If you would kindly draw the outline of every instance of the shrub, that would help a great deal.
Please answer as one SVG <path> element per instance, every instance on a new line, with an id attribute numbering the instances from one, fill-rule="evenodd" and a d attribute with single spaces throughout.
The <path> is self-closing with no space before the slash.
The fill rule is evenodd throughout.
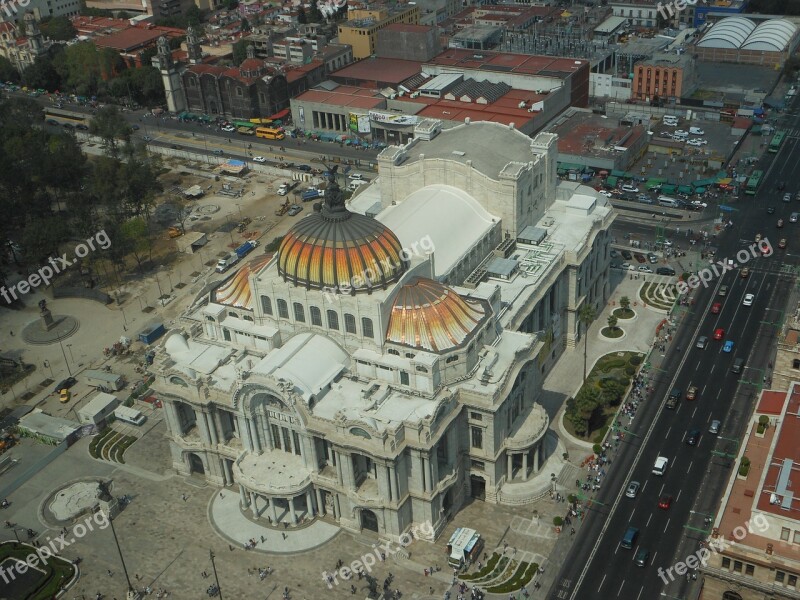
<path id="1" fill-rule="evenodd" d="M 630 377 L 634 376 L 636 372 L 636 368 L 630 365 L 625 367 L 624 371 L 626 376 Z"/>
<path id="2" fill-rule="evenodd" d="M 743 456 L 741 460 L 741 464 L 749 467 L 751 463 L 750 459 L 748 457 L 744 456 Z"/>
<path id="3" fill-rule="evenodd" d="M 604 440 L 609 428 L 608 426 L 604 426 L 596 432 L 593 441 L 597 444 L 601 443 Z"/>
<path id="4" fill-rule="evenodd" d="M 574 494 L 569 494 L 571 495 L 568 495 L 567 499 L 569 503 L 573 504 L 576 502 L 577 502 L 578 497 Z"/>
<path id="5" fill-rule="evenodd" d="M 469 580 L 478 579 L 483 577 L 490 573 L 495 567 L 500 559 L 500 555 L 494 552 L 487 562 L 480 570 L 475 573 L 471 574 L 465 574 L 460 577 L 464 580 Z"/>
<path id="6" fill-rule="evenodd" d="M 761 425 L 767 426 L 769 423 L 769 417 L 765 415 L 759 416 L 758 423 Z"/>
<path id="7" fill-rule="evenodd" d="M 764 424 L 759 423 L 757 426 L 757 433 L 760 434 L 764 434 L 767 428 Z"/>
<path id="8" fill-rule="evenodd" d="M 749 465 L 741 464 L 738 470 L 739 475 L 743 476 L 741 477 L 745 477 L 748 475 L 749 471 Z"/>
<path id="9" fill-rule="evenodd" d="M 620 377 L 618 381 L 623 387 L 627 388 L 630 384 L 630 379 L 626 377 Z"/>
<path id="10" fill-rule="evenodd" d="M 639 355 L 634 355 L 630 357 L 629 361 L 628 361 L 630 365 L 634 366 L 638 366 L 639 365 L 643 362 L 643 358 Z"/>
<path id="11" fill-rule="evenodd" d="M 599 456 L 602 452 L 602 447 L 599 443 L 595 443 L 593 446 L 593 450 L 594 454 Z"/>
<path id="12" fill-rule="evenodd" d="M 562 518 L 558 516 L 553 518 L 553 524 L 557 527 L 561 527 L 563 524 L 563 520 Z"/>

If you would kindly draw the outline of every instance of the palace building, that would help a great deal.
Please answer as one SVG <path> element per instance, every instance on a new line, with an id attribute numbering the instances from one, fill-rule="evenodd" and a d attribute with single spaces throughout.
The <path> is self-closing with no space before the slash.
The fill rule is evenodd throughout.
<path id="1" fill-rule="evenodd" d="M 556 136 L 544 132 L 533 139 L 504 124 L 467 122 L 444 132 L 436 121 L 418 123 L 413 141 L 386 148 L 379 157 L 380 176 L 346 202 L 333 172 L 323 202 L 291 228 L 276 253 L 251 260 L 196 301 L 160 348 L 154 366 L 154 386 L 165 406 L 174 469 L 238 491 L 241 509 L 257 519 L 294 526 L 323 516 L 352 531 L 372 530 L 393 540 L 417 524 L 432 523 L 432 539 L 470 498 L 517 505 L 528 501 L 533 477 L 561 456 L 545 410 L 538 402 L 544 376 L 563 352 L 582 337 L 577 313 L 584 304 L 600 307 L 608 298 L 609 248 L 613 209 L 593 189 L 556 179 Z"/>

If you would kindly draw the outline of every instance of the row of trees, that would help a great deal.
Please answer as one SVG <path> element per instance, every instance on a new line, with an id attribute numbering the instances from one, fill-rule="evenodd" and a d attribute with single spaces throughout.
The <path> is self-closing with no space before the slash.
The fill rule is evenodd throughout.
<path id="1" fill-rule="evenodd" d="M 162 190 L 158 177 L 162 169 L 158 158 L 149 156 L 144 147 L 131 143 L 130 130 L 114 106 L 99 110 L 91 126 L 92 132 L 105 140 L 106 155 L 87 159 L 72 133 L 60 131 L 54 133 L 43 125 L 44 116 L 40 106 L 31 99 L 0 100 L 0 165 L 0 245 L 4 248 L 22 248 L 22 257 L 14 250 L 8 258 L 12 264 L 4 266 L 0 277 L 4 282 L 10 270 L 36 269 L 47 261 L 48 257 L 57 255 L 104 229 L 113 243 L 103 255 L 121 267 L 127 256 L 133 253 L 140 265 L 146 260 L 150 245 L 149 225 L 157 196 Z M 93 261 L 101 257 L 98 252 L 87 257 Z"/>

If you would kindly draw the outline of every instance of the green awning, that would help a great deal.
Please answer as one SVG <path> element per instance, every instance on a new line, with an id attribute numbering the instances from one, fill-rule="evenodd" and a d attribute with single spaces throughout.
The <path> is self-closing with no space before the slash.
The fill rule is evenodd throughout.
<path id="1" fill-rule="evenodd" d="M 708 187 L 715 184 L 717 180 L 716 178 L 708 178 L 710 179 L 705 179 L 694 181 L 691 185 L 693 188 Z"/>
<path id="2" fill-rule="evenodd" d="M 663 185 L 666 181 L 667 180 L 654 178 L 648 180 L 644 186 L 648 189 L 653 189 Z"/>
<path id="3" fill-rule="evenodd" d="M 605 181 L 605 185 L 609 187 L 616 187 L 618 182 L 618 178 L 617 177 L 612 175 L 613 176 L 608 176 Z"/>
<path id="4" fill-rule="evenodd" d="M 639 175 L 635 173 L 631 172 L 626 172 L 624 175 L 626 179 L 634 179 L 638 177 L 639 177 Z"/>
<path id="5" fill-rule="evenodd" d="M 626 173 L 624 171 L 614 170 L 611 172 L 611 176 L 618 178 L 624 178 L 626 177 Z"/>
<path id="6" fill-rule="evenodd" d="M 582 172 L 586 167 L 583 165 L 573 163 L 557 162 L 558 169 L 570 171 L 578 171 Z"/>
<path id="7" fill-rule="evenodd" d="M 706 188 L 704 187 L 698 187 L 700 188 L 696 188 L 695 191 L 698 194 L 703 194 L 706 192 Z"/>
<path id="8" fill-rule="evenodd" d="M 557 169 L 557 175 L 563 175 L 567 173 L 568 171 L 566 168 L 562 167 L 559 166 Z"/>
<path id="9" fill-rule="evenodd" d="M 663 185 L 661 191 L 663 194 L 668 195 L 675 194 L 676 190 L 676 186 L 675 185 L 667 184 L 668 185 Z"/>
<path id="10" fill-rule="evenodd" d="M 695 192 L 694 191 L 691 185 L 682 185 L 677 188 L 678 193 L 682 194 L 691 195 Z"/>

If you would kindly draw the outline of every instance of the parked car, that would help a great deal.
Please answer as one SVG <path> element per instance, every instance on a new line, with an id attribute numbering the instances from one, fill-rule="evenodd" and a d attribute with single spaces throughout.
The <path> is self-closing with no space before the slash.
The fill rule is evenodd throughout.
<path id="1" fill-rule="evenodd" d="M 308 165 L 297 165 L 295 168 L 298 170 L 305 172 L 311 172 L 312 168 Z"/>
<path id="2" fill-rule="evenodd" d="M 651 264 L 656 264 L 658 261 L 658 256 L 653 253 L 648 253 L 646 257 Z"/>
<path id="3" fill-rule="evenodd" d="M 630 263 L 626 262 L 619 267 L 623 270 L 634 270 L 634 268 Z"/>
<path id="4" fill-rule="evenodd" d="M 703 140 L 695 139 L 689 139 L 691 140 L 687 140 L 686 144 L 691 146 L 695 146 L 698 147 L 703 145 Z"/>
<path id="5" fill-rule="evenodd" d="M 69 389 L 62 389 L 60 392 L 59 401 L 63 404 L 68 403 L 71 399 L 71 393 Z"/>
<path id="6" fill-rule="evenodd" d="M 643 263 L 647 262 L 645 256 L 639 253 L 635 253 L 637 254 L 634 254 L 634 257 L 638 263 Z"/>
<path id="7" fill-rule="evenodd" d="M 626 260 L 632 260 L 633 258 L 632 254 L 630 251 L 626 250 L 622 250 L 621 253 L 622 257 Z"/>
<path id="8" fill-rule="evenodd" d="M 267 162 L 267 160 L 265 157 L 261 156 L 255 156 L 254 158 L 253 156 L 253 161 L 257 163 L 261 163 L 262 164 Z"/>
<path id="9" fill-rule="evenodd" d="M 624 185 L 620 187 L 623 192 L 631 193 L 635 194 L 639 192 L 639 188 L 633 185 L 627 184 Z"/>
<path id="10" fill-rule="evenodd" d="M 73 377 L 68 377 L 60 382 L 56 385 L 53 393 L 58 394 L 64 389 L 68 389 L 74 386 L 78 381 Z"/>
<path id="11" fill-rule="evenodd" d="M 641 265 L 637 268 L 639 272 L 648 273 L 653 273 L 653 272 L 652 268 L 646 265 Z"/>
<path id="12" fill-rule="evenodd" d="M 619 255 L 618 251 L 614 249 L 613 248 L 610 252 L 610 257 L 613 258 L 617 258 Z"/>
<path id="13" fill-rule="evenodd" d="M 670 267 L 660 267 L 656 269 L 656 273 L 660 275 L 674 276 L 676 273 L 674 269 Z"/>
<path id="14" fill-rule="evenodd" d="M 288 213 L 289 216 L 294 216 L 300 213 L 303 209 L 303 207 L 299 205 L 295 204 L 289 208 Z"/>

